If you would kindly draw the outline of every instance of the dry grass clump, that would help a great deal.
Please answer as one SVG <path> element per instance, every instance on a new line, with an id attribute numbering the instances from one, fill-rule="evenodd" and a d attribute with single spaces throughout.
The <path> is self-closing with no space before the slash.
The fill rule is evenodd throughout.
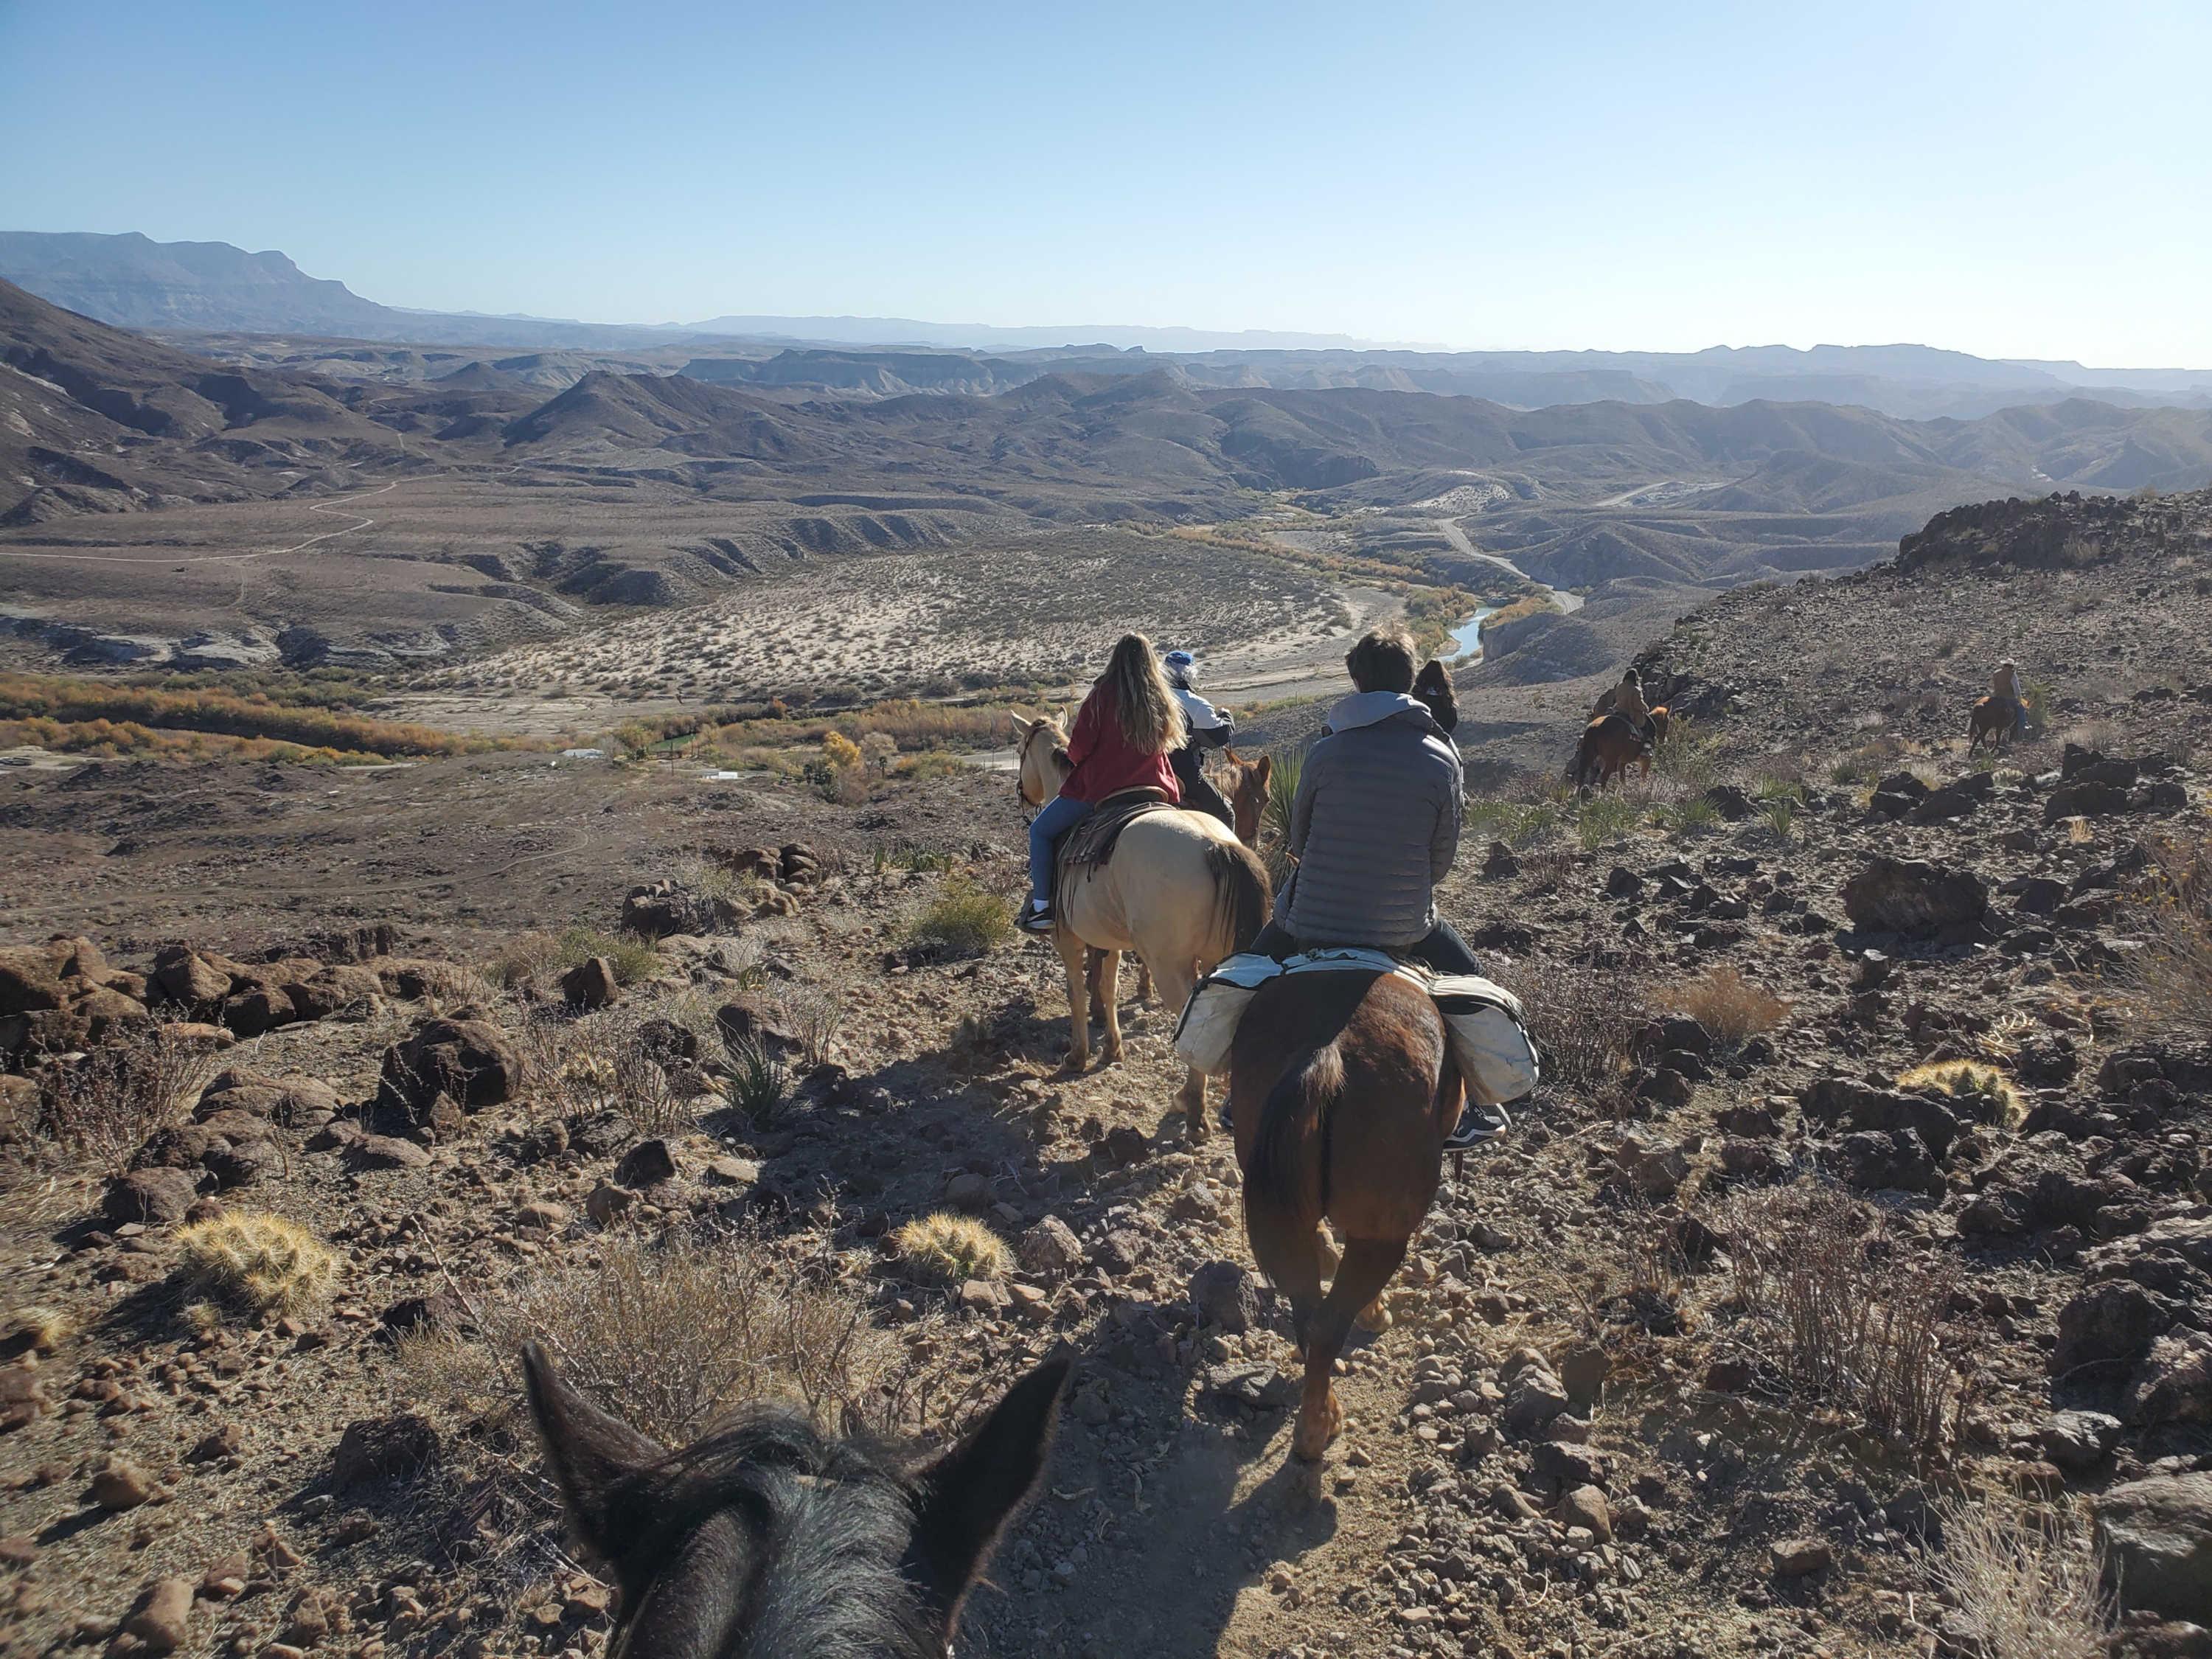
<path id="1" fill-rule="evenodd" d="M 538 931 L 518 935 L 492 960 L 491 971 L 501 986 L 509 988 L 532 983 L 542 989 L 554 985 L 565 972 L 592 957 L 605 957 L 612 967 L 617 984 L 629 987 L 653 977 L 659 970 L 659 956 L 653 943 L 632 933 L 604 932 L 578 924 L 557 933 Z"/>
<path id="2" fill-rule="evenodd" d="M 842 993 L 834 988 L 793 986 L 785 990 L 777 1000 L 778 1012 L 785 1025 L 799 1042 L 805 1064 L 811 1069 L 830 1060 L 845 1021 L 846 1006 Z"/>
<path id="3" fill-rule="evenodd" d="M 1925 1558 L 1927 1575 L 1958 1614 L 1956 1621 L 1990 1659 L 2031 1656 L 2037 1659 L 2104 1659 L 2117 1616 L 2097 1547 L 2075 1518 L 2063 1510 L 2033 1511 L 2015 1504 L 1956 1499 L 1942 1510 L 1942 1547 Z"/>
<path id="4" fill-rule="evenodd" d="M 1985 1063 L 1962 1059 L 1927 1064 L 1909 1070 L 1897 1078 L 1897 1087 L 1908 1091 L 1940 1094 L 1960 1107 L 1976 1121 L 2015 1128 L 2027 1116 L 2027 1103 L 2020 1089 L 1995 1067 Z"/>
<path id="5" fill-rule="evenodd" d="M 52 1355 L 76 1331 L 76 1321 L 64 1310 L 34 1304 L 13 1310 L 0 1326 L 0 1346 L 27 1351 L 41 1355 Z"/>
<path id="6" fill-rule="evenodd" d="M 1692 1018 L 1718 1041 L 1732 1046 L 1780 1026 L 1790 1014 L 1793 1005 L 1758 982 L 1747 979 L 1734 965 L 1717 965 L 1696 978 L 1664 994 L 1663 1004 Z"/>
<path id="7" fill-rule="evenodd" d="M 1916 1449 L 1934 1448 L 1950 1431 L 1955 1382 L 1939 1326 L 1959 1279 L 1954 1267 L 1905 1250 L 1875 1215 L 1832 1188 L 1796 1187 L 1756 1189 L 1735 1194 L 1717 1219 L 1734 1267 L 1733 1300 L 1746 1321 L 1742 1346 L 1775 1370 L 1787 1390 L 1801 1399 L 1853 1414 L 1867 1426 Z"/>
<path id="8" fill-rule="evenodd" d="M 719 1234 L 679 1232 L 655 1243 L 630 1234 L 603 1238 L 595 1261 L 520 1276 L 477 1301 L 472 1331 L 428 1328 L 402 1340 L 399 1361 L 415 1398 L 475 1414 L 510 1410 L 521 1399 L 516 1352 L 532 1335 L 544 1343 L 568 1379 L 595 1403 L 668 1445 L 682 1444 L 732 1407 L 765 1398 L 796 1401 L 825 1425 L 846 1413 L 886 1429 L 896 1413 L 904 1355 L 895 1338 L 871 1323 L 862 1288 L 844 1276 L 836 1258 L 747 1230 Z"/>
<path id="9" fill-rule="evenodd" d="M 221 1065 L 215 1050 L 161 1025 L 143 1034 L 110 1039 L 76 1060 L 49 1066 L 42 1076 L 41 1129 L 66 1155 L 108 1173 L 120 1173 L 149 1137 L 182 1121 Z"/>
<path id="10" fill-rule="evenodd" d="M 1543 957 L 1534 957 L 1508 965 L 1501 964 L 1495 977 L 1520 999 L 1541 1061 L 1543 1080 L 1547 1085 L 1601 1092 L 1617 1084 L 1628 1066 L 1632 1041 L 1646 1017 L 1642 983 L 1625 969 Z"/>
<path id="11" fill-rule="evenodd" d="M 973 1279 L 997 1279 L 1008 1274 L 1013 1261 L 1008 1248 L 988 1227 L 971 1218 L 942 1212 L 908 1221 L 892 1237 L 902 1259 L 918 1273 L 940 1283 L 957 1284 Z"/>
<path id="12" fill-rule="evenodd" d="M 2154 875 L 2142 902 L 2148 913 L 2149 939 L 2146 948 L 2132 956 L 2120 976 L 2124 1024 L 2134 1035 L 2196 1041 L 2212 1039 L 2212 835 L 2199 834 L 2154 844 Z"/>
<path id="13" fill-rule="evenodd" d="M 985 890 L 969 878 L 957 876 L 946 878 L 938 895 L 909 921 L 907 931 L 910 943 L 937 947 L 956 956 L 981 955 L 1005 944 L 1013 934 L 1011 900 Z"/>
<path id="14" fill-rule="evenodd" d="M 338 1256 L 301 1224 L 270 1212 L 234 1212 L 185 1226 L 177 1236 L 186 1277 L 207 1295 L 254 1313 L 292 1311 L 317 1304 L 327 1296 L 338 1278 Z"/>
<path id="15" fill-rule="evenodd" d="M 643 1137 L 665 1136 L 690 1131 L 696 1115 L 690 1102 L 673 1087 L 666 1064 L 674 1056 L 647 1025 L 656 1018 L 653 1011 L 625 1004 L 575 1021 L 547 1017 L 530 1020 L 524 1031 L 530 1072 L 567 1106 L 586 1111 L 609 1111 L 625 1118 Z"/>

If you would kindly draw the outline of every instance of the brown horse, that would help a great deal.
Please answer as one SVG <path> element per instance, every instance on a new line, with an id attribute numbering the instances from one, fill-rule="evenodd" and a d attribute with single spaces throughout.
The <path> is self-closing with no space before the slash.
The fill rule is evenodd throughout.
<path id="1" fill-rule="evenodd" d="M 1317 1460 L 1342 1425 L 1330 1377 L 1354 1319 L 1376 1330 L 1389 1322 L 1377 1301 L 1426 1214 L 1440 1182 L 1443 1141 L 1458 1114 L 1463 1087 L 1440 1017 L 1431 998 L 1398 975 L 1336 973 L 1288 975 L 1264 985 L 1243 1014 L 1231 1054 L 1231 1105 L 1237 1152 L 1243 1173 L 1246 1225 L 1258 1265 L 1290 1298 L 1305 1376 L 1292 1449 L 1301 1459 Z M 1337 1261 L 1322 1226 L 1325 1219 L 1346 1243 Z"/>
<path id="2" fill-rule="evenodd" d="M 1994 748 L 2001 753 L 2015 730 L 2018 719 L 2017 708 L 2009 700 L 1985 695 L 1974 702 L 1970 713 L 1970 738 L 1967 754 L 1971 756 L 1985 739 L 1990 740 Z"/>
<path id="3" fill-rule="evenodd" d="M 1588 722 L 1568 773 L 1578 787 L 1595 787 L 1601 790 L 1632 764 L 1640 764 L 1642 775 L 1649 777 L 1654 749 L 1666 741 L 1672 729 L 1669 710 L 1664 705 L 1650 710 L 1650 727 L 1649 735 L 1641 732 L 1623 715 L 1609 713 Z"/>
<path id="4" fill-rule="evenodd" d="M 1006 1522 L 1025 1504 L 1043 1473 L 1072 1363 L 1049 1360 L 1018 1382 L 972 1435 L 932 1464 L 877 1444 L 829 1439 L 795 1413 L 755 1408 L 673 1453 L 593 1406 L 562 1378 L 534 1341 L 522 1353 L 529 1401 L 574 1531 L 588 1551 L 608 1564 L 621 1591 L 619 1616 L 605 1650 L 607 1659 L 935 1659 L 949 1652 L 966 1593 L 985 1565 Z"/>
<path id="5" fill-rule="evenodd" d="M 1245 761 L 1231 747 L 1224 751 L 1233 778 L 1230 798 L 1237 836 L 1246 847 L 1257 852 L 1262 819 L 1268 799 L 1273 769 L 1273 757 L 1264 753 L 1255 760 Z"/>
<path id="6" fill-rule="evenodd" d="M 1166 1006 L 1180 1011 L 1199 976 L 1250 943 L 1273 908 L 1264 865 L 1217 819 L 1204 812 L 1170 809 L 1136 818 L 1122 831 L 1110 862 L 1062 877 L 1053 938 L 1066 970 L 1071 1012 L 1070 1070 L 1088 1066 L 1091 983 L 1085 963 L 1086 946 L 1102 951 L 1096 988 L 1104 1017 L 1103 1059 L 1111 1064 L 1122 1052 L 1117 1005 L 1118 952 L 1135 950 L 1157 981 Z M 1072 769 L 1065 756 L 1066 734 L 1054 720 L 1024 722 L 1016 716 L 1021 799 L 1038 807 L 1056 796 Z M 1191 1069 L 1178 1096 L 1189 1139 L 1206 1139 L 1205 1075 Z"/>

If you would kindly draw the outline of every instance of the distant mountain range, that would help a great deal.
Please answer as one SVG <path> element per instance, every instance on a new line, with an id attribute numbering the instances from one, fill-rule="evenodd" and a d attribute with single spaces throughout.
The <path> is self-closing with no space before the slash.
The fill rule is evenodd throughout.
<path id="1" fill-rule="evenodd" d="M 1656 404 L 1683 399 L 1723 407 L 1760 400 L 1855 405 L 1905 418 L 1976 418 L 2007 408 L 2089 397 L 2118 407 L 2212 407 L 2212 369 L 2099 369 L 2069 362 L 1995 360 L 1921 345 L 1715 348 L 1692 353 L 1552 351 L 1453 352 L 1371 346 L 1344 337 L 1076 325 L 1039 328 L 943 324 L 904 319 L 725 315 L 688 325 L 641 325 L 399 309 L 364 299 L 337 282 L 308 277 L 281 252 L 249 253 L 224 243 L 156 243 L 140 234 L 0 233 L 0 277 L 84 316 L 131 328 L 469 346 L 495 351 L 653 351 L 695 378 L 758 387 L 779 397 L 885 398 L 913 393 L 995 393 L 1054 372 L 1127 376 L 1168 366 L 1195 386 L 1297 391 L 1352 387 L 1477 397 L 1522 409 L 1604 400 Z"/>

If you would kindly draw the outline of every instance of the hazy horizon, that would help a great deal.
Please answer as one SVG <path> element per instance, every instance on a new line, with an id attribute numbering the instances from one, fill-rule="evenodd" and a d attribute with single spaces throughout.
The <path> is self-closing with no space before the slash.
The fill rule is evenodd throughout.
<path id="1" fill-rule="evenodd" d="M 1133 328 L 1318 335 L 1446 349 L 1685 351 L 1726 346 L 1906 343 L 2100 368 L 2211 368 L 2212 155 L 2196 131 L 2197 67 L 2212 57 L 2212 10 L 2177 3 L 1911 6 L 1887 0 L 1841 17 L 1719 3 L 1665 16 L 1609 7 L 1571 21 L 1438 5 L 1354 28 L 1333 9 L 1127 9 L 1109 20 L 982 6 L 945 15 L 869 4 L 804 15 L 687 3 L 635 8 L 617 30 L 586 7 L 485 4 L 451 13 L 406 0 L 370 15 L 251 3 L 210 13 L 0 6 L 0 52 L 25 71 L 0 118 L 0 144 L 31 161 L 11 183 L 10 228 L 100 231 L 279 251 L 387 306 L 623 323 L 691 323 L 726 315 L 908 319 L 994 330 Z"/>

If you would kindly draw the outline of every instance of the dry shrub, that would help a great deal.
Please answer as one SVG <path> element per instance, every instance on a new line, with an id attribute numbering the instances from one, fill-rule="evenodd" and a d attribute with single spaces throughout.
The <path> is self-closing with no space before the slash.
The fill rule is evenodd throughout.
<path id="1" fill-rule="evenodd" d="M 2149 925 L 2147 947 L 2134 954 L 2120 975 L 2126 1027 L 2136 1036 L 2199 1041 L 2212 1039 L 2212 836 L 2199 833 L 2187 838 L 2154 842 L 2153 874 L 2141 901 Z"/>
<path id="2" fill-rule="evenodd" d="M 543 1017 L 531 1020 L 525 1028 L 526 1063 L 533 1078 L 542 1078 L 563 1104 L 574 1110 L 612 1112 L 626 1119 L 642 1137 L 665 1136 L 689 1132 L 696 1116 L 691 1103 L 673 1087 L 665 1062 L 672 1056 L 645 1029 L 654 1012 L 632 1006 L 621 1006 L 574 1021 Z"/>
<path id="3" fill-rule="evenodd" d="M 1924 1559 L 1928 1577 L 1956 1611 L 1955 1623 L 1989 1659 L 2105 1659 L 2116 1613 L 2096 1546 L 2075 1517 L 2063 1510 L 2031 1510 L 2015 1504 L 1958 1500 L 1942 1506 L 1941 1547 Z"/>
<path id="4" fill-rule="evenodd" d="M 842 992 L 831 988 L 794 986 L 785 990 L 778 999 L 778 1012 L 786 1027 L 799 1039 L 805 1065 L 811 1068 L 822 1065 L 830 1057 L 845 1020 L 846 1007 Z"/>
<path id="5" fill-rule="evenodd" d="M 997 1279 L 1012 1271 L 1012 1257 L 1006 1244 L 986 1225 L 971 1218 L 943 1212 L 908 1221 L 896 1231 L 893 1242 L 905 1262 L 921 1275 L 940 1283 L 957 1284 L 973 1279 Z"/>
<path id="6" fill-rule="evenodd" d="M 185 1226 L 176 1236 L 186 1278 L 206 1295 L 253 1313 L 294 1311 L 319 1303 L 328 1295 L 338 1277 L 338 1257 L 306 1227 L 289 1218 L 267 1212 L 233 1212 Z"/>
<path id="7" fill-rule="evenodd" d="M 1758 982 L 1747 979 L 1733 965 L 1713 966 L 1697 978 L 1663 994 L 1663 1004 L 1693 1019 L 1716 1039 L 1730 1046 L 1777 1028 L 1790 1016 L 1793 1005 Z"/>
<path id="8" fill-rule="evenodd" d="M 2020 1089 L 1995 1067 L 1984 1063 L 1963 1059 L 1928 1064 L 1908 1070 L 1897 1079 L 1897 1087 L 1909 1091 L 1938 1093 L 1962 1109 L 1977 1122 L 2016 1128 L 2027 1115 L 2027 1102 Z"/>
<path id="9" fill-rule="evenodd" d="M 530 983 L 543 990 L 556 984 L 564 973 L 592 957 L 606 957 L 619 985 L 629 986 L 648 980 L 659 971 L 660 959 L 653 943 L 630 933 L 609 933 L 577 924 L 556 933 L 538 930 L 517 936 L 492 960 L 491 971 L 501 986 L 510 988 Z M 479 979 L 488 994 L 489 986 Z"/>
<path id="10" fill-rule="evenodd" d="M 845 1413 L 887 1429 L 896 1414 L 905 1355 L 895 1340 L 870 1322 L 861 1289 L 844 1277 L 836 1256 L 745 1230 L 718 1234 L 679 1231 L 656 1243 L 631 1234 L 604 1236 L 594 1261 L 519 1276 L 476 1302 L 471 1331 L 432 1326 L 402 1340 L 399 1360 L 415 1398 L 472 1414 L 510 1410 L 521 1399 L 517 1352 L 532 1336 L 543 1342 L 567 1378 L 595 1403 L 670 1446 L 691 1439 L 719 1415 L 756 1399 L 791 1400 L 826 1425 Z"/>
<path id="11" fill-rule="evenodd" d="M 1935 1447 L 1949 1430 L 1955 1383 L 1939 1326 L 1959 1279 L 1955 1267 L 1905 1252 L 1879 1218 L 1832 1188 L 1797 1187 L 1757 1189 L 1733 1194 L 1717 1218 L 1734 1267 L 1733 1298 L 1747 1322 L 1742 1342 L 1798 1398 L 1853 1414 L 1872 1430 L 1918 1449 Z"/>
<path id="12" fill-rule="evenodd" d="M 44 1304 L 32 1304 L 13 1310 L 0 1326 L 0 1346 L 11 1349 L 25 1349 L 41 1356 L 53 1354 L 76 1330 L 76 1322 L 68 1312 Z"/>
<path id="13" fill-rule="evenodd" d="M 909 942 L 943 950 L 955 956 L 978 956 L 1005 944 L 1013 934 L 1011 900 L 984 889 L 964 877 L 951 877 L 945 882 L 938 895 L 913 918 L 907 928 Z"/>
<path id="14" fill-rule="evenodd" d="M 1631 1042 L 1645 1018 L 1641 982 L 1623 968 L 1595 966 L 1551 958 L 1534 957 L 1498 969 L 1498 980 L 1521 999 L 1527 1022 L 1538 1049 L 1546 1085 L 1600 1092 L 1617 1085 L 1628 1065 Z"/>
<path id="15" fill-rule="evenodd" d="M 48 1066 L 42 1078 L 41 1118 L 43 1131 L 67 1156 L 109 1173 L 121 1172 L 149 1137 L 182 1121 L 221 1065 L 216 1052 L 204 1042 L 179 1035 L 167 1026 L 157 1026 L 144 1033 L 111 1039 L 80 1059 Z"/>

